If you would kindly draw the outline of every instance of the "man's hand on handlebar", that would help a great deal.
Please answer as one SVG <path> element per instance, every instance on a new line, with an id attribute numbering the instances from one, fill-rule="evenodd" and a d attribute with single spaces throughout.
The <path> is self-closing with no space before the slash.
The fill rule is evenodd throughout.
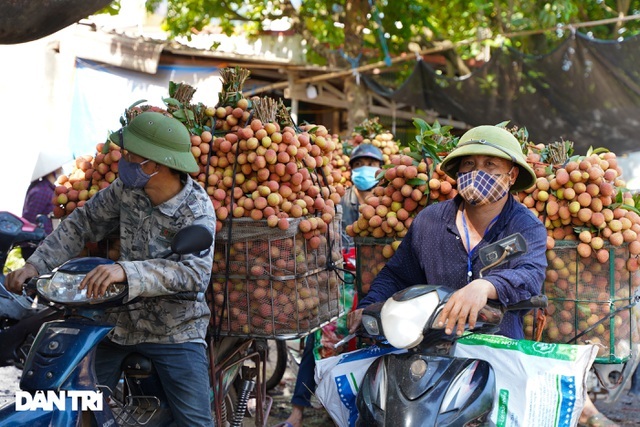
<path id="1" fill-rule="evenodd" d="M 349 328 L 349 333 L 352 334 L 356 332 L 361 323 L 362 317 L 362 313 L 364 309 L 355 309 L 357 310 L 350 311 L 347 316 L 347 324 Z"/>
<path id="2" fill-rule="evenodd" d="M 120 264 L 109 264 L 107 265 L 100 265 L 89 272 L 80 284 L 79 289 L 87 289 L 86 294 L 87 298 L 97 298 L 104 295 L 109 285 L 116 283 L 121 283 L 126 282 L 127 278 L 126 273 Z"/>
<path id="3" fill-rule="evenodd" d="M 497 293 L 494 286 L 488 281 L 484 279 L 477 279 L 452 294 L 442 310 L 437 326 L 440 327 L 445 327 L 445 333 L 449 335 L 453 333 L 455 328 L 455 333 L 460 337 L 464 332 L 466 322 L 471 329 L 475 328 L 478 314 L 481 309 L 487 304 L 488 299 L 497 299 Z"/>
<path id="4" fill-rule="evenodd" d="M 14 293 L 21 294 L 24 286 L 27 281 L 32 278 L 38 276 L 38 272 L 32 264 L 26 263 L 23 267 L 14 271 L 10 272 L 6 275 L 5 285 L 7 290 Z"/>

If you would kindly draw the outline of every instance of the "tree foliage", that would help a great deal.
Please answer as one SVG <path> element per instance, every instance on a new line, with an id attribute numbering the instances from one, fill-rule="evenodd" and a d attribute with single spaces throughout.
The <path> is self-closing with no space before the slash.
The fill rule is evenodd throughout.
<path id="1" fill-rule="evenodd" d="M 453 66 L 450 72 L 461 74 L 462 70 L 455 63 L 455 58 L 471 59 L 480 52 L 487 39 L 509 44 L 527 53 L 538 54 L 548 52 L 566 36 L 566 31 L 543 31 L 559 26 L 619 17 L 640 13 L 640 0 L 533 0 L 517 2 L 510 0 L 493 1 L 479 0 L 268 0 L 169 0 L 165 29 L 173 36 L 192 36 L 212 25 L 218 25 L 227 35 L 241 30 L 256 37 L 278 19 L 288 19 L 293 32 L 301 34 L 306 42 L 308 60 L 315 64 L 346 65 L 361 65 L 409 52 L 409 48 L 422 49 L 463 42 L 448 53 L 447 58 Z M 636 35 L 640 29 L 639 21 L 629 21 L 580 29 L 599 39 L 614 39 Z M 162 0 L 148 0 L 147 5 L 151 10 L 161 4 Z M 524 31 L 533 33 L 500 39 L 499 35 L 518 33 Z"/>

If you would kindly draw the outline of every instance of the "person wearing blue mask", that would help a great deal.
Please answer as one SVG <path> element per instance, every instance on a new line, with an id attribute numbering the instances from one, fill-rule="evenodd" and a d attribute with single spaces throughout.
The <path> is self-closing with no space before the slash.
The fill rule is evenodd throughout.
<path id="1" fill-rule="evenodd" d="M 101 297 L 112 283 L 128 282 L 128 303 L 109 314 L 106 322 L 115 326 L 96 351 L 96 371 L 100 384 L 114 391 L 120 378 L 122 362 L 130 353 L 139 353 L 151 359 L 167 399 L 174 423 L 182 427 L 213 426 L 209 395 L 210 391 L 206 339 L 210 313 L 206 301 L 174 301 L 160 297 L 182 292 L 204 292 L 209 283 L 212 268 L 214 245 L 206 253 L 165 256 L 173 236 L 184 227 L 193 224 L 203 225 L 214 233 L 216 222 L 215 213 L 207 192 L 189 175 L 199 171 L 199 167 L 192 154 L 189 131 L 179 120 L 156 112 L 144 112 L 131 120 L 128 125 L 110 135 L 110 141 L 121 147 L 122 156 L 118 163 L 119 173 L 118 179 L 89 199 L 83 207 L 75 210 L 53 231 L 27 260 L 25 266 L 8 274 L 5 282 L 8 290 L 19 294 L 28 279 L 47 272 L 80 253 L 87 242 L 99 241 L 118 231 L 122 248 L 117 263 L 98 266 L 87 274 L 80 287 L 91 298 Z"/>
<path id="2" fill-rule="evenodd" d="M 344 195 L 341 199 L 342 213 L 342 230 L 346 229 L 346 226 L 352 224 L 358 220 L 359 214 L 359 207 L 377 184 L 378 180 L 376 177 L 380 171 L 384 161 L 383 155 L 381 150 L 371 144 L 360 144 L 354 148 L 350 156 L 349 165 L 351 169 L 351 178 L 353 185 L 347 189 Z M 343 241 L 343 246 L 348 247 L 354 245 L 350 238 L 344 236 Z"/>

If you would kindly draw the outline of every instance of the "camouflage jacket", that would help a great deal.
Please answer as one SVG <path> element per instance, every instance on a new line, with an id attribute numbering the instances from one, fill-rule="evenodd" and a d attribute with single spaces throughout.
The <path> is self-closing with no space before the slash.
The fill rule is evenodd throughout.
<path id="1" fill-rule="evenodd" d="M 184 188 L 170 200 L 154 207 L 143 190 L 124 188 L 119 178 L 88 200 L 84 207 L 73 211 L 40 246 L 28 261 L 42 274 L 50 271 L 57 266 L 79 254 L 87 242 L 102 240 L 119 228 L 121 250 L 118 262 L 125 271 L 129 287 L 128 301 L 138 296 L 143 297 L 137 302 L 119 307 L 107 316 L 106 321 L 116 325 L 109 338 L 116 343 L 127 345 L 143 342 L 159 343 L 204 342 L 210 315 L 206 302 L 184 301 L 170 301 L 159 298 L 146 298 L 172 294 L 181 291 L 204 291 L 209 283 L 213 258 L 213 243 L 209 253 L 201 258 L 196 255 L 173 255 L 166 259 L 157 258 L 170 247 L 172 237 L 182 228 L 191 224 L 201 224 L 215 232 L 215 213 L 211 202 L 205 190 L 188 176 Z"/>

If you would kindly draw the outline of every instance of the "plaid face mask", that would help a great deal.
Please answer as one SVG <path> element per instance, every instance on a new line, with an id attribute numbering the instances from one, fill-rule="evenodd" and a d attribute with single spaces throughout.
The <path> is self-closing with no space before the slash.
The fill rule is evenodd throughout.
<path id="1" fill-rule="evenodd" d="M 508 192 L 510 188 L 510 173 L 498 174 L 491 174 L 478 169 L 473 171 L 467 172 L 457 174 L 457 185 L 458 193 L 471 205 L 476 206 L 480 206 L 495 202 L 503 198 Z"/>

